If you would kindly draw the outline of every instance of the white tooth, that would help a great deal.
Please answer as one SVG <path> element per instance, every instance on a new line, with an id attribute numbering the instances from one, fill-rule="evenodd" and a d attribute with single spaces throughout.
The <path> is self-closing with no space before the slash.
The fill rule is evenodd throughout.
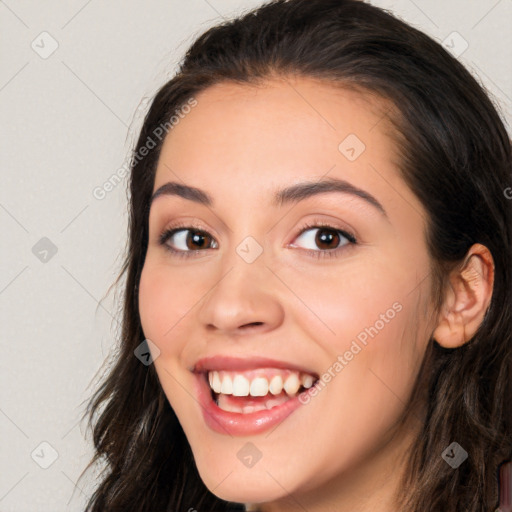
<path id="1" fill-rule="evenodd" d="M 220 392 L 223 394 L 230 395 L 233 393 L 233 383 L 230 375 L 225 374 L 223 377 L 222 382 L 221 388 Z"/>
<path id="2" fill-rule="evenodd" d="M 236 375 L 233 380 L 232 391 L 234 396 L 248 396 L 250 387 L 248 379 L 242 375 Z"/>
<path id="3" fill-rule="evenodd" d="M 243 412 L 243 408 L 235 404 L 229 403 L 228 404 L 229 400 L 225 395 L 221 394 L 219 395 L 218 406 L 219 408 L 225 411 L 235 413 L 241 413 Z"/>
<path id="4" fill-rule="evenodd" d="M 267 395 L 269 386 L 267 378 L 261 377 L 257 377 L 252 380 L 250 388 L 250 392 L 251 396 L 263 396 Z"/>
<path id="5" fill-rule="evenodd" d="M 271 379 L 269 387 L 270 392 L 274 395 L 277 395 L 281 393 L 283 388 L 283 381 L 281 376 L 280 375 L 276 375 Z"/>
<path id="6" fill-rule="evenodd" d="M 213 389 L 213 374 L 212 372 L 208 372 L 208 378 L 210 387 Z"/>
<path id="7" fill-rule="evenodd" d="M 254 408 L 253 412 L 258 412 L 263 410 L 267 410 L 266 406 L 263 404 L 255 404 L 257 405 L 253 406 Z"/>
<path id="8" fill-rule="evenodd" d="M 311 375 L 305 374 L 303 374 L 302 377 L 302 384 L 304 387 L 304 388 L 308 389 L 312 387 L 314 380 L 314 379 Z"/>
<path id="9" fill-rule="evenodd" d="M 242 413 L 243 411 L 244 410 L 240 407 L 236 405 L 232 404 L 222 404 L 222 406 L 220 406 L 221 409 L 228 412 L 237 413 Z"/>
<path id="10" fill-rule="evenodd" d="M 296 394 L 300 386 L 300 384 L 299 379 L 296 373 L 291 373 L 286 380 L 284 384 L 284 388 L 286 392 L 289 396 L 292 396 Z"/>
<path id="11" fill-rule="evenodd" d="M 269 410 L 276 406 L 280 405 L 284 402 L 280 399 L 270 399 L 266 401 L 266 408 Z"/>
<path id="12" fill-rule="evenodd" d="M 218 371 L 214 371 L 210 373 L 213 375 L 212 379 L 211 386 L 215 393 L 220 393 L 221 391 L 221 382 Z"/>

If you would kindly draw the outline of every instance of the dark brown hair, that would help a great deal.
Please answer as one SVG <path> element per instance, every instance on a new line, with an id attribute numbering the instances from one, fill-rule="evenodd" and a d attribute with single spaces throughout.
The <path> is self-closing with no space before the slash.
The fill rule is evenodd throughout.
<path id="1" fill-rule="evenodd" d="M 459 349 L 445 350 L 431 338 L 413 395 L 427 396 L 425 421 L 408 460 L 400 510 L 408 512 L 479 512 L 493 510 L 498 504 L 497 465 L 512 457 L 511 381 L 512 285 L 512 202 L 505 197 L 512 184 L 510 139 L 495 106 L 471 74 L 437 42 L 381 9 L 357 0 L 278 0 L 208 30 L 191 45 L 175 76 L 158 91 L 144 120 L 135 152 L 188 100 L 213 84 L 229 81 L 255 85 L 273 77 L 302 76 L 315 78 L 346 88 L 356 88 L 390 101 L 395 108 L 389 115 L 400 156 L 399 169 L 406 183 L 420 200 L 428 214 L 427 240 L 439 300 L 450 268 L 460 263 L 473 243 L 481 243 L 490 249 L 495 263 L 495 283 L 490 307 L 476 336 Z M 116 282 L 125 276 L 122 327 L 116 359 L 87 409 L 96 452 L 93 462 L 105 462 L 101 481 L 89 503 L 87 512 L 136 511 L 237 510 L 208 491 L 198 475 L 187 439 L 162 390 L 153 365 L 145 366 L 134 356 L 134 350 L 144 339 L 138 311 L 138 286 L 148 243 L 148 207 L 161 146 L 160 140 L 147 157 L 131 161 L 129 243 L 122 270 Z M 447 446 L 456 440 L 470 455 L 457 469 L 452 469 L 440 456 Z"/>

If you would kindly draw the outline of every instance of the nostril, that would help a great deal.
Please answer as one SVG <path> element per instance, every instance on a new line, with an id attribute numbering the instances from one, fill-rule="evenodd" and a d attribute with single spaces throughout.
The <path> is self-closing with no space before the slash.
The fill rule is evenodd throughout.
<path id="1" fill-rule="evenodd" d="M 263 325 L 263 322 L 255 322 L 247 324 L 246 324 L 242 326 L 242 328 L 246 328 L 254 326 Z"/>

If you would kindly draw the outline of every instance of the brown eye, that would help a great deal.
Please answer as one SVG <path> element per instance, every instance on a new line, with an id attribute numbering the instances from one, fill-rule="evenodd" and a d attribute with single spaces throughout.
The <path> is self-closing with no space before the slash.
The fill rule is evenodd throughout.
<path id="1" fill-rule="evenodd" d="M 306 242 L 306 249 L 315 250 L 333 250 L 352 242 L 352 237 L 337 229 L 329 227 L 315 226 L 304 230 L 297 239 L 298 240 L 302 239 L 303 243 Z"/>
<path id="2" fill-rule="evenodd" d="M 207 247 L 208 247 L 209 243 L 212 239 L 209 235 L 200 231 L 195 231 L 187 230 L 188 234 L 186 237 L 186 245 L 188 249 L 193 250 L 201 249 Z"/>
<path id="3" fill-rule="evenodd" d="M 187 252 L 218 247 L 218 245 L 213 238 L 206 232 L 190 227 L 188 228 L 178 228 L 169 230 L 162 235 L 159 242 L 173 252 Z"/>
<path id="4" fill-rule="evenodd" d="M 317 231 L 315 238 L 315 242 L 317 246 L 321 248 L 328 249 L 337 248 L 340 240 L 339 234 L 335 231 L 328 229 L 322 228 Z"/>

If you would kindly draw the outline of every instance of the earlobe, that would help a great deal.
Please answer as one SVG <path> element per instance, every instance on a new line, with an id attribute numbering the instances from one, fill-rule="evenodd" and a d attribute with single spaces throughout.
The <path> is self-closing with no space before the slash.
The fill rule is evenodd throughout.
<path id="1" fill-rule="evenodd" d="M 494 281 L 494 263 L 490 251 L 484 246 L 480 244 L 474 244 L 469 250 L 462 265 L 454 270 L 450 276 L 449 286 L 445 293 L 444 301 L 438 316 L 438 323 L 432 335 L 438 344 L 446 348 L 457 348 L 468 342 L 475 335 L 485 316 L 491 301 Z"/>

